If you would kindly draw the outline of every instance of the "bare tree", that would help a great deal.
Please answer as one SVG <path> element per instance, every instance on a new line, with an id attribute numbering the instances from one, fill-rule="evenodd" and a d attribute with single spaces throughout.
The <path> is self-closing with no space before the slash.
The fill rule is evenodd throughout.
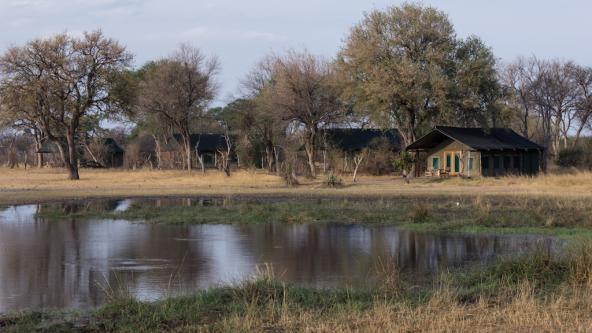
<path id="1" fill-rule="evenodd" d="M 368 149 L 364 149 L 356 153 L 353 158 L 354 166 L 352 181 L 355 183 L 357 180 L 357 175 L 359 168 L 364 160 L 368 155 L 369 154 Z"/>
<path id="2" fill-rule="evenodd" d="M 208 58 L 199 50 L 183 44 L 172 56 L 154 63 L 147 71 L 143 81 L 140 85 L 140 94 L 138 108 L 138 117 L 151 118 L 156 122 L 167 126 L 180 135 L 185 156 L 185 161 L 188 172 L 192 170 L 192 150 L 190 136 L 197 123 L 203 120 L 209 104 L 215 96 L 217 86 L 214 80 L 219 70 L 219 65 L 216 58 Z"/>
<path id="3" fill-rule="evenodd" d="M 578 123 L 575 134 L 575 139 L 572 144 L 575 148 L 579 141 L 583 131 L 587 127 L 592 128 L 592 68 L 587 68 L 579 67 L 574 73 L 574 79 L 578 89 L 578 99 L 576 103 L 576 110 L 575 112 Z"/>
<path id="4" fill-rule="evenodd" d="M 230 177 L 230 158 L 232 150 L 232 144 L 229 133 L 228 129 L 226 129 L 224 134 L 225 146 L 221 147 L 218 148 L 217 151 L 221 159 L 221 167 L 224 172 L 226 176 Z"/>
<path id="5" fill-rule="evenodd" d="M 0 71 L 2 78 L 0 85 L 3 96 L 2 103 L 21 119 L 34 119 L 48 139 L 56 143 L 63 161 L 69 171 L 69 179 L 79 179 L 78 168 L 78 150 L 81 125 L 91 118 L 95 119 L 106 116 L 110 112 L 120 111 L 120 100 L 114 98 L 112 92 L 117 83 L 117 75 L 129 66 L 132 56 L 126 52 L 124 48 L 115 41 L 104 37 L 101 30 L 83 34 L 82 38 L 75 38 L 63 33 L 50 38 L 33 40 L 22 47 L 11 47 L 0 59 Z M 27 100 L 27 108 L 21 108 L 21 100 Z"/>
<path id="6" fill-rule="evenodd" d="M 556 61 L 544 61 L 541 66 L 542 70 L 539 78 L 534 85 L 534 95 L 537 106 L 537 113 L 540 121 L 545 147 L 552 149 L 552 152 L 557 153 L 560 148 L 562 138 L 566 147 L 567 143 L 567 138 L 574 116 L 575 105 L 578 97 L 575 83 L 573 79 L 574 64 L 570 63 L 563 63 Z"/>
<path id="7" fill-rule="evenodd" d="M 245 97 L 253 102 L 255 120 L 252 127 L 256 135 L 263 143 L 267 165 L 267 169 L 269 173 L 275 172 L 279 177 L 281 171 L 279 157 L 280 159 L 281 141 L 285 138 L 286 132 L 287 122 L 276 112 L 273 101 L 274 99 L 272 86 L 274 82 L 277 58 L 273 56 L 266 56 L 258 63 L 242 82 Z"/>
<path id="8" fill-rule="evenodd" d="M 318 58 L 306 52 L 301 53 L 291 52 L 284 57 L 278 58 L 275 64 L 275 73 L 274 84 L 270 86 L 273 104 L 281 115 L 282 119 L 293 123 L 296 127 L 301 128 L 305 151 L 307 155 L 310 175 L 316 178 L 315 157 L 315 141 L 320 128 L 338 120 L 342 114 L 339 97 L 339 90 L 336 84 L 334 68 L 330 62 L 324 59 Z"/>
<path id="9" fill-rule="evenodd" d="M 525 138 L 530 138 L 530 123 L 535 114 L 535 108 L 534 87 L 535 83 L 539 78 L 541 71 L 541 62 L 537 59 L 533 57 L 531 58 L 520 58 L 516 61 L 503 67 L 500 71 L 500 80 L 505 87 L 509 90 L 510 94 L 508 100 L 510 107 L 514 109 L 518 118 L 520 131 Z"/>

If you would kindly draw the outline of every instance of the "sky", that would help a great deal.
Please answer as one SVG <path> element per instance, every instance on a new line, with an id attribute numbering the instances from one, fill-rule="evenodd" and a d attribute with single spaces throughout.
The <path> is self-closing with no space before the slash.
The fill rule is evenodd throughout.
<path id="1" fill-rule="evenodd" d="M 364 12 L 399 5 L 404 1 L 361 0 L 140 0 L 0 0 L 0 52 L 13 45 L 21 45 L 34 38 L 43 37 L 66 31 L 72 34 L 98 29 L 126 46 L 135 57 L 134 66 L 140 66 L 147 61 L 170 55 L 182 42 L 200 48 L 205 54 L 219 57 L 223 69 L 218 78 L 220 91 L 214 105 L 223 105 L 238 95 L 241 80 L 262 57 L 272 52 L 280 54 L 290 49 L 306 49 L 315 54 L 328 57 L 334 56 L 342 45 L 351 27 L 362 20 Z M 592 44 L 590 40 L 592 1 L 586 0 L 445 0 L 424 0 L 421 4 L 433 6 L 447 13 L 460 38 L 475 34 L 482 39 L 502 62 L 511 61 L 517 57 L 535 55 L 541 58 L 572 60 L 584 65 L 592 66 Z"/>

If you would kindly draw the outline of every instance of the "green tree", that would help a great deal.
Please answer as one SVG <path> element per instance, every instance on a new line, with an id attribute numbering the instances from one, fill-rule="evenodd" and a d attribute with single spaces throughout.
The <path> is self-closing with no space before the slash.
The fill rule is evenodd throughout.
<path id="1" fill-rule="evenodd" d="M 473 36 L 458 42 L 456 50 L 454 74 L 451 80 L 449 102 L 455 115 L 453 124 L 469 127 L 482 126 L 488 126 L 497 127 L 505 123 L 506 119 L 502 103 L 504 96 L 503 90 L 498 80 L 496 68 L 496 61 L 492 51 L 478 38 Z M 447 119 L 442 119 L 445 124 Z"/>
<path id="2" fill-rule="evenodd" d="M 495 60 L 490 50 L 477 38 L 471 37 L 466 40 L 457 40 L 454 29 L 446 14 L 433 8 L 415 4 L 405 4 L 399 7 L 391 7 L 383 11 L 376 10 L 366 14 L 361 23 L 353 27 L 337 59 L 337 67 L 344 86 L 344 99 L 351 101 L 355 111 L 376 123 L 398 129 L 407 145 L 438 123 L 452 123 L 466 125 L 495 121 L 499 118 L 490 115 L 500 110 L 495 108 L 501 94 L 495 72 Z"/>

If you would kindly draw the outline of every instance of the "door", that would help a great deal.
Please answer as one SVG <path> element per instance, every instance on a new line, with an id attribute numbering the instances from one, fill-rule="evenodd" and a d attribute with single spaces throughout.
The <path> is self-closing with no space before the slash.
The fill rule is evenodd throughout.
<path id="1" fill-rule="evenodd" d="M 446 155 L 446 163 L 445 167 L 446 171 L 450 171 L 451 169 L 451 155 L 452 154 L 448 153 Z"/>
<path id="2" fill-rule="evenodd" d="M 439 168 L 439 159 L 438 157 L 434 157 L 432 161 L 433 162 L 432 169 L 434 170 L 438 170 Z"/>
<path id="3" fill-rule="evenodd" d="M 455 157 L 454 170 L 455 173 L 459 173 L 460 171 L 460 157 L 458 153 L 455 153 Z"/>

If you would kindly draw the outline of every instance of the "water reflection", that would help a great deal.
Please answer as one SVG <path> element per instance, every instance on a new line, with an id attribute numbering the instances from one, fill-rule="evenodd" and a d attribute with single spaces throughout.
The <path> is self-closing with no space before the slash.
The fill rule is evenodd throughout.
<path id="1" fill-rule="evenodd" d="M 444 268 L 457 267 L 467 263 L 488 261 L 498 255 L 520 253 L 538 246 L 541 238 L 534 236 L 471 236 L 454 234 L 420 233 L 398 230 L 392 227 L 370 227 L 334 224 L 307 225 L 279 224 L 173 226 L 131 223 L 119 220 L 81 220 L 69 219 L 47 221 L 35 217 L 35 212 L 42 206 L 19 206 L 0 211 L 0 312 L 17 309 L 50 307 L 83 308 L 95 307 L 105 301 L 103 287 L 123 284 L 139 299 L 150 300 L 222 284 L 237 282 L 253 275 L 258 264 L 271 263 L 276 273 L 287 281 L 322 287 L 365 284 L 372 280 L 373 273 L 381 260 L 395 260 L 404 272 L 420 277 Z M 93 204 L 112 210 L 123 210 L 132 205 L 132 201 L 94 202 Z M 78 203 L 77 206 L 60 206 L 65 209 L 88 209 L 90 203 Z M 180 201 L 179 204 L 200 204 L 199 201 Z M 170 203 L 154 201 L 155 206 Z M 545 246 L 552 246 L 552 242 L 547 239 Z"/>

